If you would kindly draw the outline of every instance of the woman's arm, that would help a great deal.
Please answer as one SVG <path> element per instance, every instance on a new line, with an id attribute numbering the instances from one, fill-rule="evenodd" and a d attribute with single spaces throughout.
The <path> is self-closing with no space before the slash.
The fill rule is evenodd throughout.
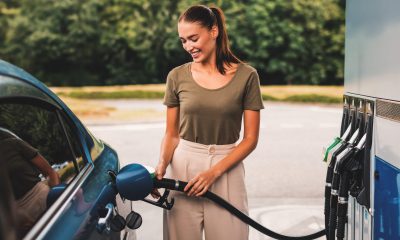
<path id="1" fill-rule="evenodd" d="M 41 154 L 37 154 L 31 161 L 40 171 L 44 176 L 49 177 L 49 181 L 48 182 L 50 187 L 52 187 L 59 184 L 60 183 L 60 179 L 57 172 L 51 167 L 47 161 Z"/>
<path id="2" fill-rule="evenodd" d="M 157 179 L 161 179 L 165 175 L 166 169 L 172 159 L 173 153 L 179 142 L 179 107 L 168 107 L 167 110 L 166 129 L 165 134 L 162 141 L 161 146 L 159 162 L 156 168 L 155 173 Z"/>
<path id="3" fill-rule="evenodd" d="M 243 139 L 234 150 L 230 154 L 213 166 L 208 170 L 201 173 L 189 181 L 184 191 L 188 191 L 189 189 L 188 196 L 200 196 L 206 192 L 215 181 L 218 178 L 232 167 L 239 162 L 243 160 L 254 150 L 256 146 L 258 141 L 260 120 L 260 111 L 246 110 L 244 112 L 244 134 Z"/>

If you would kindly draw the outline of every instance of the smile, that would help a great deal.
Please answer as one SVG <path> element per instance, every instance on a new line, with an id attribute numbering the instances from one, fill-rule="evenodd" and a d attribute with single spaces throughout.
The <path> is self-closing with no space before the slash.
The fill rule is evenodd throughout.
<path id="1" fill-rule="evenodd" d="M 200 50 L 196 50 L 191 52 L 190 53 L 192 57 L 193 58 L 197 58 L 199 56 L 200 52 Z"/>

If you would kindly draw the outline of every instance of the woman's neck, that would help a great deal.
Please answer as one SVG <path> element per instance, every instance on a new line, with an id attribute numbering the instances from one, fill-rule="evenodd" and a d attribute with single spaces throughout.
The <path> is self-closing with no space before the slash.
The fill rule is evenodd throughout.
<path id="1" fill-rule="evenodd" d="M 210 74 L 212 74 L 218 72 L 218 69 L 216 61 L 216 52 L 214 51 L 209 57 L 200 62 L 193 62 L 192 65 L 192 69 L 194 66 L 194 70 L 196 70 L 209 73 Z"/>
<path id="2" fill-rule="evenodd" d="M 196 71 L 207 72 L 208 74 L 212 74 L 218 72 L 218 70 L 217 66 L 215 62 L 214 63 L 208 62 L 193 62 L 192 65 L 192 69 Z"/>

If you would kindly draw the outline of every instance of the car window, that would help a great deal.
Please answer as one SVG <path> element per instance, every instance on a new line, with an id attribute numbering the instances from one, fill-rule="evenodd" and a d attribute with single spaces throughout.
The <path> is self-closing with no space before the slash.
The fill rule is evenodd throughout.
<path id="1" fill-rule="evenodd" d="M 68 144 L 71 150 L 73 157 L 75 160 L 75 166 L 78 171 L 82 169 L 88 162 L 83 156 L 81 148 L 81 145 L 76 134 L 78 131 L 76 127 L 59 111 L 58 114 L 60 122 L 64 130 Z"/>
<path id="2" fill-rule="evenodd" d="M 90 149 L 90 154 L 92 161 L 96 161 L 96 160 L 100 155 L 104 149 L 104 143 L 96 138 L 89 130 L 90 129 L 85 128 L 87 133 L 86 138 L 87 147 Z"/>
<path id="3" fill-rule="evenodd" d="M 8 174 L 11 180 L 12 190 L 17 207 L 16 215 L 17 223 L 17 231 L 18 237 L 24 236 L 57 198 L 78 173 L 80 168 L 79 165 L 84 165 L 78 140 L 74 135 L 72 127 L 65 121 L 58 109 L 50 110 L 34 104 L 5 101 L 0 100 L 0 155 L 7 167 Z"/>
<path id="4" fill-rule="evenodd" d="M 77 153 L 71 150 L 67 137 L 56 111 L 49 111 L 40 107 L 26 104 L 10 103 L 2 104 L 0 101 L 0 127 L 12 133 L 18 138 L 25 142 L 37 150 L 58 173 L 63 180 L 63 182 L 69 182 L 74 175 L 76 175 L 77 170 L 73 163 L 76 158 Z M 71 169 L 67 174 L 64 169 Z"/>

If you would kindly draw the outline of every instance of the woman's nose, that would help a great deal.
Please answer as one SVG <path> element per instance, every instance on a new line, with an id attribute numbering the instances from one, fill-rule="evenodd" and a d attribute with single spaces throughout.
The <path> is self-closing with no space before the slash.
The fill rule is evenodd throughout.
<path id="1" fill-rule="evenodd" d="M 189 51 L 193 50 L 193 48 L 192 44 L 188 43 L 186 43 L 184 47 L 185 47 L 186 51 L 191 52 Z"/>

